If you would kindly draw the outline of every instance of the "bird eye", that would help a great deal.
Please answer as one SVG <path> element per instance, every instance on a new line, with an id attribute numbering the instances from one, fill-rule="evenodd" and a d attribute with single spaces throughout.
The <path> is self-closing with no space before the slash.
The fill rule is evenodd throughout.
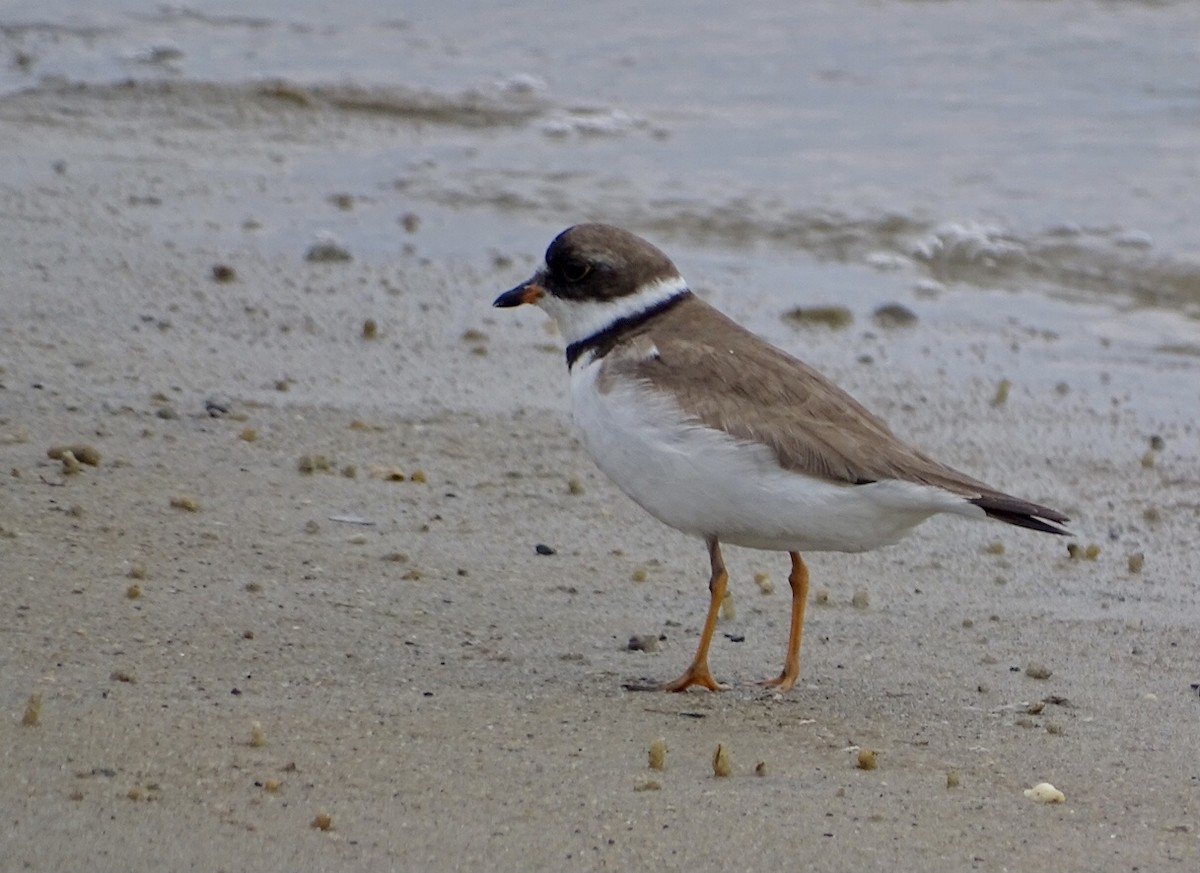
<path id="1" fill-rule="evenodd" d="M 567 281 L 572 282 L 578 282 L 584 279 L 591 271 L 591 265 L 585 262 L 577 260 L 567 260 L 562 267 L 562 274 Z"/>

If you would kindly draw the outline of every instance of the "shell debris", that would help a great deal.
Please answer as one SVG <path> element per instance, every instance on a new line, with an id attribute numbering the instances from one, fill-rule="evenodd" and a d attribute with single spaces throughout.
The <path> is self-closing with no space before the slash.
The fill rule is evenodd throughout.
<path id="1" fill-rule="evenodd" d="M 714 752 L 712 760 L 712 764 L 714 776 L 718 778 L 724 778 L 730 776 L 732 772 L 732 762 L 731 757 L 727 748 L 724 744 L 718 743 Z"/>
<path id="2" fill-rule="evenodd" d="M 867 748 L 859 748 L 856 758 L 856 768 L 867 771 L 876 769 L 878 765 L 878 759 L 877 754 L 874 750 Z"/>
<path id="3" fill-rule="evenodd" d="M 994 407 L 999 407 L 1004 405 L 1007 401 L 1011 387 L 1011 382 L 1006 378 L 1000 380 L 997 385 L 995 394 L 990 403 Z"/>
<path id="4" fill-rule="evenodd" d="M 71 454 L 77 462 L 91 466 L 99 466 L 101 462 L 101 453 L 94 447 L 87 444 L 74 444 L 62 446 L 53 446 L 47 450 L 47 456 L 54 460 L 63 460 L 66 454 Z"/>
<path id="5" fill-rule="evenodd" d="M 660 737 L 652 741 L 649 747 L 648 754 L 648 765 L 650 769 L 661 770 L 665 769 L 665 757 L 667 750 L 666 742 L 664 738 Z"/>
<path id="6" fill-rule="evenodd" d="M 405 481 L 406 477 L 405 473 L 398 467 L 385 465 L 371 465 L 368 469 L 368 474 L 370 478 L 393 482 L 401 482 Z"/>
<path id="7" fill-rule="evenodd" d="M 28 727 L 37 726 L 40 722 L 42 706 L 42 696 L 40 692 L 34 692 L 29 696 L 22 720 L 22 725 Z"/>
<path id="8" fill-rule="evenodd" d="M 1025 797 L 1036 802 L 1043 803 L 1061 803 L 1065 802 L 1065 797 L 1064 793 L 1049 782 L 1043 782 L 1023 791 Z"/>

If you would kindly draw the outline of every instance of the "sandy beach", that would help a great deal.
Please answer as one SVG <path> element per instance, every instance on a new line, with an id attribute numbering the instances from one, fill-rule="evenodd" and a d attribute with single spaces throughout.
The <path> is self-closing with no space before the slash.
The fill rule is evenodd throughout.
<path id="1" fill-rule="evenodd" d="M 1014 318 L 964 317 L 951 299 L 928 299 L 916 325 L 888 330 L 860 310 L 847 330 L 792 325 L 748 297 L 713 299 L 827 373 L 927 451 L 1002 488 L 1068 512 L 1080 557 L 1062 540 L 996 525 L 935 518 L 899 546 L 868 555 L 810 555 L 813 590 L 797 688 L 777 696 L 754 683 L 779 671 L 788 627 L 787 556 L 729 549 L 735 616 L 721 622 L 710 663 L 729 692 L 635 693 L 624 685 L 675 677 L 691 657 L 706 604 L 704 547 L 646 517 L 597 472 L 571 433 L 560 344 L 539 312 L 492 312 L 489 301 L 529 273 L 554 229 L 549 220 L 501 228 L 446 203 L 415 206 L 402 185 L 326 182 L 305 162 L 334 143 L 344 155 L 428 123 L 295 89 L 48 85 L 2 98 L 5 268 L 0 273 L 0 547 L 5 595 L 0 718 L 0 869 L 823 870 L 1191 870 L 1200 858 L 1200 714 L 1195 532 L 1200 513 L 1200 440 L 1194 427 L 1198 358 L 1108 341 L 1088 304 L 1028 297 Z M 677 258 L 702 293 L 713 294 L 753 252 L 730 250 L 718 269 L 682 248 Z M 318 225 L 341 227 L 351 260 L 307 260 Z M 58 446 L 94 448 L 100 464 L 73 466 L 47 454 Z M 1038 804 L 1023 792 L 1044 781 L 1063 791 L 1064 803 Z M 730 751 L 732 775 L 713 776 L 716 745 Z M 628 650 L 633 635 L 658 637 L 658 652 Z M 648 748 L 665 740 L 665 769 L 648 768 Z M 381 236 L 378 250 L 357 241 L 356 226 Z M 451 238 L 472 257 L 439 254 Z M 875 769 L 859 767 L 859 750 L 875 752 Z"/>

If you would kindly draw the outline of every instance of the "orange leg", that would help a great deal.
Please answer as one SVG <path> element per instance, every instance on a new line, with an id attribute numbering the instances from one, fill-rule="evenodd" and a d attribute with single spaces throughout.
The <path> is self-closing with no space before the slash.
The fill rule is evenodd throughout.
<path id="1" fill-rule="evenodd" d="M 792 687 L 799 673 L 799 655 L 808 589 L 809 578 L 807 568 L 798 552 L 790 552 L 792 571 L 789 577 L 792 594 L 792 607 L 789 637 L 784 667 L 780 675 L 772 679 L 763 680 L 760 684 L 786 691 Z"/>
<path id="2" fill-rule="evenodd" d="M 726 686 L 718 684 L 710 673 L 707 656 L 716 625 L 720 607 L 726 591 L 728 578 L 716 537 L 711 537 L 706 540 L 709 552 L 711 567 L 711 575 L 709 584 L 710 596 L 710 604 L 698 648 L 691 664 L 685 673 L 676 680 L 662 685 L 664 691 L 681 692 L 694 685 L 700 685 L 711 691 L 725 690 Z"/>

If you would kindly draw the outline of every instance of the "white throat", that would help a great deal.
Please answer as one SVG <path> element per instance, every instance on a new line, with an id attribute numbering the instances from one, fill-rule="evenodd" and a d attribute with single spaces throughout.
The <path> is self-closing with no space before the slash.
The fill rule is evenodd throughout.
<path id="1" fill-rule="evenodd" d="M 562 299 L 546 293 L 536 302 L 557 324 L 567 345 L 581 341 L 600 333 L 621 319 L 636 315 L 669 299 L 688 289 L 686 281 L 678 275 L 641 287 L 636 293 L 605 301 L 575 300 Z"/>

